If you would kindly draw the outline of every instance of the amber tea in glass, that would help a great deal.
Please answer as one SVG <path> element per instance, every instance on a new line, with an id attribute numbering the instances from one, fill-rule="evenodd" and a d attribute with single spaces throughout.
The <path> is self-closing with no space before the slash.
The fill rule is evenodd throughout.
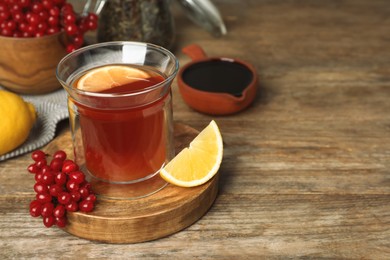
<path id="1" fill-rule="evenodd" d="M 151 44 L 128 42 L 112 42 L 94 45 L 81 49 L 65 57 L 58 66 L 57 75 L 60 81 L 68 93 L 68 103 L 71 127 L 76 160 L 91 175 L 93 187 L 98 194 L 114 198 L 134 198 L 146 196 L 154 193 L 165 186 L 165 182 L 159 177 L 159 170 L 169 160 L 173 157 L 172 131 L 172 99 L 170 85 L 177 72 L 178 64 L 176 58 L 168 51 L 162 48 Z M 104 87 L 107 80 L 114 82 L 109 88 Z"/>

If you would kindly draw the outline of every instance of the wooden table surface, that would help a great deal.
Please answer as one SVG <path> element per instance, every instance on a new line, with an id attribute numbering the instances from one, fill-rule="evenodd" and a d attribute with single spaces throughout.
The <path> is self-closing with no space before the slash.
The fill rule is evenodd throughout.
<path id="1" fill-rule="evenodd" d="M 25 169 L 30 161 L 28 154 L 0 163 L 0 258 L 91 258 L 225 259 L 345 258 L 352 259 L 390 259 L 390 5 L 388 0 L 295 1 L 229 0 L 214 0 L 222 13 L 229 33 L 221 38 L 215 38 L 191 22 L 181 12 L 176 12 L 177 45 L 175 53 L 183 66 L 190 59 L 180 52 L 181 48 L 192 43 L 200 44 L 208 55 L 240 58 L 254 64 L 260 79 L 259 92 L 252 106 L 243 112 L 230 116 L 214 117 L 198 113 L 190 109 L 182 100 L 175 80 L 173 84 L 175 121 L 201 130 L 214 118 L 220 127 L 225 142 L 224 157 L 220 172 L 220 192 L 213 206 L 205 216 L 188 228 L 171 236 L 154 241 L 136 244 L 116 245 L 93 242 L 75 237 L 57 228 L 46 229 L 40 220 L 29 217 L 28 204 L 34 195 L 32 188 L 34 181 Z M 58 135 L 68 131 L 68 122 L 60 123 Z"/>

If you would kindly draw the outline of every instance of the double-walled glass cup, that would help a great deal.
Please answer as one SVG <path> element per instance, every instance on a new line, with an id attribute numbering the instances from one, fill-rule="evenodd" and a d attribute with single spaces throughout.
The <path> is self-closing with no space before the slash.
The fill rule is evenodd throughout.
<path id="1" fill-rule="evenodd" d="M 111 198 L 128 199 L 148 196 L 162 189 L 167 184 L 159 177 L 159 170 L 174 156 L 172 105 L 171 84 L 178 70 L 178 62 L 174 55 L 164 48 L 152 44 L 132 42 L 106 42 L 85 47 L 70 53 L 61 60 L 57 68 L 57 77 L 68 94 L 68 105 L 75 157 L 76 161 L 88 175 L 94 192 L 99 195 Z M 116 66 L 123 68 L 129 68 L 128 71 L 139 70 L 161 76 L 161 80 L 145 87 L 137 86 L 133 89 L 122 88 L 117 92 L 86 91 L 77 87 L 83 76 L 98 68 L 110 69 Z M 125 74 L 120 77 L 133 77 Z M 142 84 L 137 82 L 132 85 Z"/>

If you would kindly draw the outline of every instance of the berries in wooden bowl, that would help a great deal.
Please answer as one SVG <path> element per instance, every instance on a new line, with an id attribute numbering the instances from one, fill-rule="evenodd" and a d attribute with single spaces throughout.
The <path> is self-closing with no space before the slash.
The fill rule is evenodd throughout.
<path id="1" fill-rule="evenodd" d="M 84 34 L 88 31 L 97 29 L 98 18 L 96 14 L 90 13 L 84 16 L 76 14 L 72 5 L 65 0 L 2 0 L 0 4 L 0 85 L 16 92 L 27 94 L 39 94 L 49 92 L 60 87 L 55 75 L 55 70 L 58 62 L 68 53 L 80 47 L 84 44 Z"/>

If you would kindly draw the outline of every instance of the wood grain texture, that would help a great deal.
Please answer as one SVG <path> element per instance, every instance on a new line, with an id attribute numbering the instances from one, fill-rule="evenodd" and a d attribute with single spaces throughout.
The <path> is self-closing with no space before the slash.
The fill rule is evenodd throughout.
<path id="1" fill-rule="evenodd" d="M 58 62 L 66 55 L 65 47 L 67 40 L 65 33 L 56 33 L 58 34 L 36 38 L 17 38 L 0 36 L 0 44 L 1 48 L 0 55 L 0 84 L 8 89 L 21 94 L 41 94 L 50 92 L 61 87 L 55 75 Z"/>
<path id="2" fill-rule="evenodd" d="M 186 228 L 198 220 L 206 213 L 213 203 L 216 197 L 218 189 L 218 178 L 216 177 L 206 184 L 198 187 L 189 189 L 181 188 L 169 185 L 160 191 L 150 196 L 134 200 L 109 200 L 104 198 L 98 199 L 97 205 L 93 212 L 86 214 L 79 212 L 68 214 L 69 225 L 63 229 L 73 235 L 93 241 L 97 241 L 116 244 L 135 243 L 143 242 L 162 238 L 182 230 Z"/>
<path id="3" fill-rule="evenodd" d="M 32 190 L 33 180 L 24 170 L 29 160 L 26 155 L 0 163 L 0 258 L 35 258 L 57 254 L 63 258 L 134 259 L 381 259 L 390 259 L 390 36 L 390 6 L 387 0 L 368 1 L 362 0 L 319 1 L 215 0 L 226 22 L 228 33 L 225 37 L 215 38 L 189 21 L 180 10 L 176 10 L 176 54 L 182 65 L 191 60 L 179 51 L 182 47 L 194 43 L 200 44 L 208 55 L 235 57 L 251 62 L 258 71 L 260 87 L 254 103 L 246 110 L 236 115 L 221 117 L 212 117 L 195 112 L 184 103 L 174 81 L 173 88 L 174 121 L 187 124 L 199 130 L 215 119 L 221 130 L 225 143 L 224 156 L 220 172 L 220 191 L 215 203 L 204 217 L 183 231 L 159 240 L 131 245 L 109 245 L 76 238 L 60 230 L 44 228 L 40 220 L 29 217 L 27 205 L 33 194 Z M 68 131 L 64 122 L 60 131 Z"/>

